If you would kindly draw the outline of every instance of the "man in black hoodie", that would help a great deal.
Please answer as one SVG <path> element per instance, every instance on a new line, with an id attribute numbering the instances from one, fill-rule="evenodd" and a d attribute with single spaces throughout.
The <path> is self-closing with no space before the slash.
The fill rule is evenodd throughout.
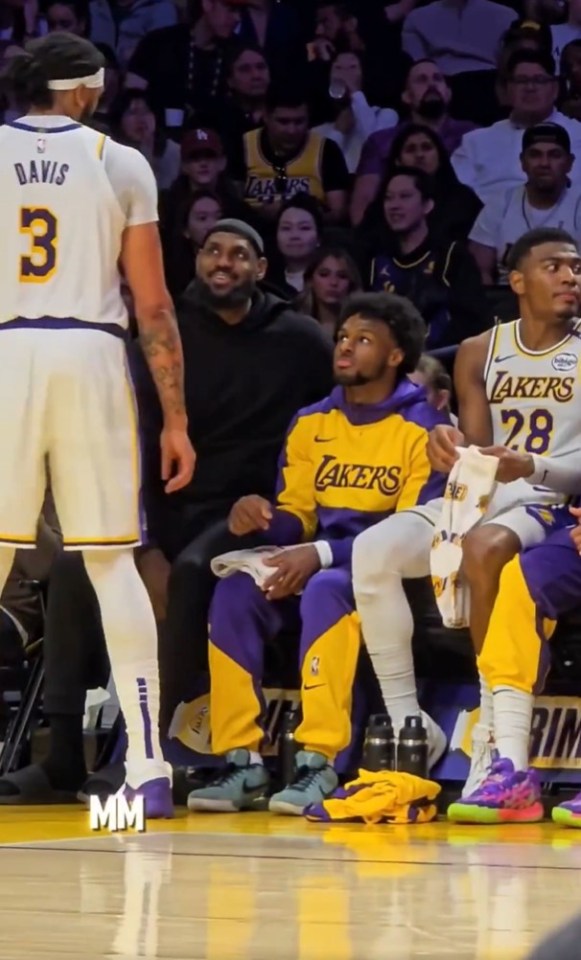
<path id="1" fill-rule="evenodd" d="M 316 321 L 295 312 L 286 303 L 257 289 L 266 272 L 262 238 L 242 221 L 225 220 L 217 224 L 198 255 L 196 279 L 188 289 L 178 310 L 184 355 L 186 404 L 191 438 L 197 449 L 197 466 L 191 484 L 178 494 L 164 495 L 159 464 L 159 408 L 143 358 L 137 349 L 129 348 L 141 417 L 144 485 L 143 496 L 149 531 L 149 543 L 140 549 L 138 564 L 153 601 L 160 628 L 162 704 L 161 732 L 166 730 L 175 706 L 188 694 L 194 672 L 204 668 L 207 654 L 207 615 L 214 584 L 209 568 L 210 558 L 241 543 L 227 531 L 226 519 L 234 502 L 250 492 L 273 497 L 278 455 L 287 426 L 298 409 L 326 396 L 332 384 L 331 349 Z M 50 747 L 46 761 L 0 779 L 0 803 L 39 803 L 73 797 L 87 778 L 81 737 L 86 688 L 107 683 L 108 668 L 97 606 L 81 560 L 69 555 L 56 565 L 50 585 L 46 637 L 45 711 L 50 720 Z"/>

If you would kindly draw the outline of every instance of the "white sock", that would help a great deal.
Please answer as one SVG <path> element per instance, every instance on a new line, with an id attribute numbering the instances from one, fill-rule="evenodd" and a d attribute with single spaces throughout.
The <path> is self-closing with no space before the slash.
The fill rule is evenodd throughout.
<path id="1" fill-rule="evenodd" d="M 479 674 L 480 690 L 480 714 L 479 723 L 488 730 L 493 731 L 494 727 L 493 700 L 492 692 L 486 680 L 481 673 Z"/>
<path id="2" fill-rule="evenodd" d="M 386 708 L 396 731 L 402 727 L 407 716 L 420 714 L 412 652 L 413 617 L 403 588 L 402 579 L 423 577 L 429 575 L 429 553 L 433 530 L 425 519 L 415 514 L 404 513 L 393 516 L 366 531 L 356 539 L 353 554 L 353 579 L 357 610 L 361 619 L 363 636 L 380 686 Z"/>
<path id="3" fill-rule="evenodd" d="M 249 763 L 252 765 L 263 765 L 263 759 L 259 753 L 255 751 L 249 751 Z"/>
<path id="4" fill-rule="evenodd" d="M 494 688 L 493 695 L 494 724 L 496 747 L 501 758 L 507 758 L 512 761 L 516 770 L 527 770 L 529 765 L 529 745 L 534 699 L 532 695 L 511 687 L 502 686 Z"/>
<path id="5" fill-rule="evenodd" d="M 157 654 L 157 630 L 149 597 L 135 566 L 131 550 L 83 551 L 85 567 L 98 599 L 113 678 L 126 725 L 128 742 L 126 762 L 126 781 L 135 789 L 147 780 L 168 775 L 168 769 L 164 762 L 159 739 L 159 676 Z"/>

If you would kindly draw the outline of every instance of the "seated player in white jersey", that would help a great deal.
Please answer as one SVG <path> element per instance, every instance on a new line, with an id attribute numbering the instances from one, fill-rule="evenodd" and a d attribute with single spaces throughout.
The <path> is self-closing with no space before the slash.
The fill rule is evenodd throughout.
<path id="1" fill-rule="evenodd" d="M 103 90 L 104 58 L 90 42 L 70 34 L 55 33 L 29 44 L 26 52 L 11 61 L 3 81 L 17 101 L 32 104 L 28 115 L 0 128 L 0 371 L 0 592 L 10 571 L 16 547 L 33 546 L 45 488 L 47 462 L 66 549 L 81 550 L 100 608 L 114 679 L 128 731 L 125 796 L 144 795 L 147 817 L 172 817 L 171 768 L 164 762 L 158 734 L 159 690 L 156 625 L 148 596 L 134 565 L 133 550 L 143 538 L 140 504 L 139 442 L 133 393 L 128 376 L 125 345 L 128 319 L 120 287 L 119 263 L 133 294 L 142 346 L 158 390 L 164 421 L 161 443 L 162 474 L 168 494 L 190 482 L 196 460 L 188 436 L 183 393 L 183 359 L 173 306 L 165 285 L 157 222 L 157 189 L 149 164 L 137 151 L 120 145 L 82 123 L 95 111 Z"/>
<path id="2" fill-rule="evenodd" d="M 581 353 L 581 325 L 577 318 L 581 261 L 573 238 L 563 231 L 546 228 L 528 232 L 511 249 L 510 283 L 519 300 L 520 320 L 498 326 L 460 345 L 455 366 L 455 384 L 459 407 L 459 427 L 439 426 L 430 435 L 429 452 L 433 468 L 449 473 L 458 457 L 456 446 L 474 444 L 484 449 L 494 445 L 507 447 L 516 454 L 501 461 L 502 473 L 484 520 L 469 532 L 463 544 L 462 576 L 470 589 L 470 631 L 476 653 L 480 653 L 503 568 L 520 550 L 543 541 L 559 522 L 566 520 L 565 495 L 549 489 L 542 460 L 549 455 L 563 463 L 574 462 L 581 450 L 581 387 L 576 373 Z M 354 591 L 364 637 L 394 726 L 400 728 L 406 716 L 419 712 L 411 646 L 413 619 L 401 580 L 429 575 L 431 543 L 442 500 L 423 507 L 396 515 L 365 531 L 356 539 L 353 554 Z M 469 795 L 483 781 L 491 761 L 493 744 L 492 695 L 484 678 L 480 675 L 481 700 L 480 717 L 473 731 L 471 770 L 462 795 Z M 445 735 L 430 717 L 426 718 L 432 766 L 445 750 Z"/>

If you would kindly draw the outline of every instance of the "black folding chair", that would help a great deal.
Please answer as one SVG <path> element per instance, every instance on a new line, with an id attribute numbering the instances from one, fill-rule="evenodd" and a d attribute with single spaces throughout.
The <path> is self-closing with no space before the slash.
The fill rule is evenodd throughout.
<path id="1" fill-rule="evenodd" d="M 38 713 L 41 698 L 45 672 L 43 650 L 43 638 L 41 637 L 26 648 L 24 654 L 24 663 L 15 671 L 8 671 L 10 676 L 2 683 L 2 671 L 0 671 L 0 682 L 5 689 L 17 687 L 22 690 L 17 708 L 9 721 L 4 742 L 0 750 L 0 777 L 23 766 L 23 759 L 30 749 L 33 725 Z M 43 626 L 45 621 L 45 584 L 31 580 L 28 584 L 38 591 L 41 607 Z"/>

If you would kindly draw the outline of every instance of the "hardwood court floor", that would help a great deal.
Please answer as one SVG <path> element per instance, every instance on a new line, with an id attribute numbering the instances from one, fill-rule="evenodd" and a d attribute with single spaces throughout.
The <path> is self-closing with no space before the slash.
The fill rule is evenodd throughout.
<path id="1" fill-rule="evenodd" d="M 137 960 L 143 958 L 170 960 L 432 960 L 520 960 L 540 936 L 580 909 L 581 832 L 558 829 L 551 824 L 468 828 L 439 823 L 409 827 L 321 826 L 265 814 L 221 816 L 183 814 L 169 824 L 153 824 L 146 834 L 90 834 L 86 811 L 72 807 L 0 808 L 0 960 Z"/>

